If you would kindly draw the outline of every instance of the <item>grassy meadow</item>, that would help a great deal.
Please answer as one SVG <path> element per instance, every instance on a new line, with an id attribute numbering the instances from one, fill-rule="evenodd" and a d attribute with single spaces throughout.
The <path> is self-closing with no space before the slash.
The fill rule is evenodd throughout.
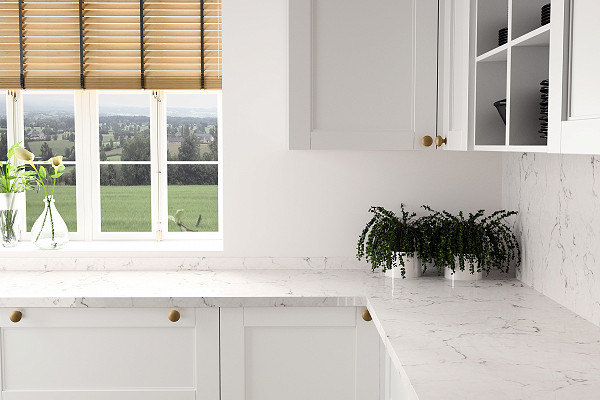
<path id="1" fill-rule="evenodd" d="M 103 232 L 149 232 L 151 228 L 150 186 L 102 186 L 101 191 L 101 223 Z M 182 221 L 186 226 L 204 232 L 218 232 L 218 190 L 216 185 L 175 185 L 169 187 L 168 200 L 169 215 L 173 215 L 177 209 L 184 209 L 186 213 Z M 57 186 L 55 190 L 56 207 L 72 232 L 77 231 L 76 212 L 76 198 L 74 186 Z M 27 197 L 27 227 L 29 231 L 35 221 L 43 211 L 42 193 L 28 192 Z M 169 232 L 180 232 L 179 228 L 173 223 L 169 221 Z M 198 229 L 195 225 L 201 213 L 202 219 Z"/>
<path id="2" fill-rule="evenodd" d="M 74 146 L 74 142 L 66 140 L 59 139 L 54 141 L 33 141 L 27 142 L 30 149 L 36 156 L 36 161 L 41 154 L 41 145 L 45 142 L 50 146 L 54 155 L 64 155 L 66 149 Z"/>

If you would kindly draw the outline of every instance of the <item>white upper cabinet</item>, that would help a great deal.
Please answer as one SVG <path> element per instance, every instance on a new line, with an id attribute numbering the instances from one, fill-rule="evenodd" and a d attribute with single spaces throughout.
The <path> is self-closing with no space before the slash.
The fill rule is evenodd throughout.
<path id="1" fill-rule="evenodd" d="M 471 64 L 471 56 L 470 51 L 473 39 L 470 35 L 470 0 L 441 0 L 439 7 L 439 54 L 438 58 L 439 70 L 438 135 L 446 139 L 446 144 L 441 147 L 446 150 L 467 150 L 472 148 L 469 132 L 469 83 Z"/>
<path id="2" fill-rule="evenodd" d="M 558 82 L 551 86 L 551 128 L 557 137 L 550 143 L 554 152 L 586 154 L 600 154 L 600 98 L 597 93 L 600 89 L 600 56 L 596 50 L 598 37 L 600 37 L 600 25 L 597 18 L 600 13 L 600 2 L 596 0 L 553 0 L 552 5 L 552 22 L 553 26 L 552 37 L 553 44 L 551 48 L 551 82 Z"/>
<path id="3" fill-rule="evenodd" d="M 437 133 L 437 102 L 438 0 L 381 0 L 373 3 L 356 0 L 289 0 L 289 149 L 407 150 L 421 148 L 421 138 L 426 135 L 435 137 Z"/>

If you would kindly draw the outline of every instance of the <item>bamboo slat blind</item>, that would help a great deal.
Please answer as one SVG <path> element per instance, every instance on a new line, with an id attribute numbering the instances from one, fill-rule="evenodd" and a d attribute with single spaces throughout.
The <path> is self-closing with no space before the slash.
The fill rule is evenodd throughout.
<path id="1" fill-rule="evenodd" d="M 24 88 L 31 89 L 221 89 L 221 0 L 1 0 L 0 5 L 0 89 Z"/>

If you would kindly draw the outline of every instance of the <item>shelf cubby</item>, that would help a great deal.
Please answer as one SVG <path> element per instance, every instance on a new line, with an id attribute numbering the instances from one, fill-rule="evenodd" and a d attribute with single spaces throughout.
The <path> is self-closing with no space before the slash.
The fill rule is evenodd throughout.
<path id="1" fill-rule="evenodd" d="M 508 0 L 477 0 L 477 57 L 498 47 L 498 33 L 500 29 L 508 27 Z M 511 35 L 509 31 L 509 41 Z"/>
<path id="2" fill-rule="evenodd" d="M 548 78 L 549 70 L 549 46 L 514 46 L 511 50 L 511 65 L 509 103 L 510 110 L 509 114 L 509 146 L 526 146 L 547 145 L 547 139 L 541 138 L 539 133 L 540 125 L 540 82 Z"/>
<path id="3" fill-rule="evenodd" d="M 512 38 L 515 39 L 520 37 L 541 27 L 541 11 L 542 7 L 550 2 L 550 0 L 512 0 Z"/>
<path id="4" fill-rule="evenodd" d="M 495 61 L 480 61 L 476 63 L 475 126 L 475 146 L 506 145 L 506 126 L 502 120 L 498 111 L 494 106 L 495 102 L 507 98 L 507 59 Z"/>

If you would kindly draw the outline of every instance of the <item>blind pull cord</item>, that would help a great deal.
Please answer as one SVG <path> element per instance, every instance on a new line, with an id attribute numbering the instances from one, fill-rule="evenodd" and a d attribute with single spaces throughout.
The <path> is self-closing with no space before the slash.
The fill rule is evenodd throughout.
<path id="1" fill-rule="evenodd" d="M 204 17 L 204 0 L 200 0 L 200 24 L 201 46 L 201 75 L 200 77 L 201 81 L 200 83 L 201 89 L 205 89 L 205 40 Z"/>
<path id="2" fill-rule="evenodd" d="M 19 33 L 20 55 L 20 85 L 21 89 L 25 89 L 24 72 L 24 62 L 23 39 L 23 8 L 22 6 L 23 0 L 19 0 Z"/>
<path id="3" fill-rule="evenodd" d="M 145 89 L 145 67 L 144 44 L 144 1 L 140 0 L 140 55 L 141 59 L 140 67 L 141 89 Z"/>
<path id="4" fill-rule="evenodd" d="M 85 89 L 84 74 L 84 52 L 83 29 L 83 0 L 79 0 L 79 20 L 80 42 L 80 86 L 82 90 Z"/>

